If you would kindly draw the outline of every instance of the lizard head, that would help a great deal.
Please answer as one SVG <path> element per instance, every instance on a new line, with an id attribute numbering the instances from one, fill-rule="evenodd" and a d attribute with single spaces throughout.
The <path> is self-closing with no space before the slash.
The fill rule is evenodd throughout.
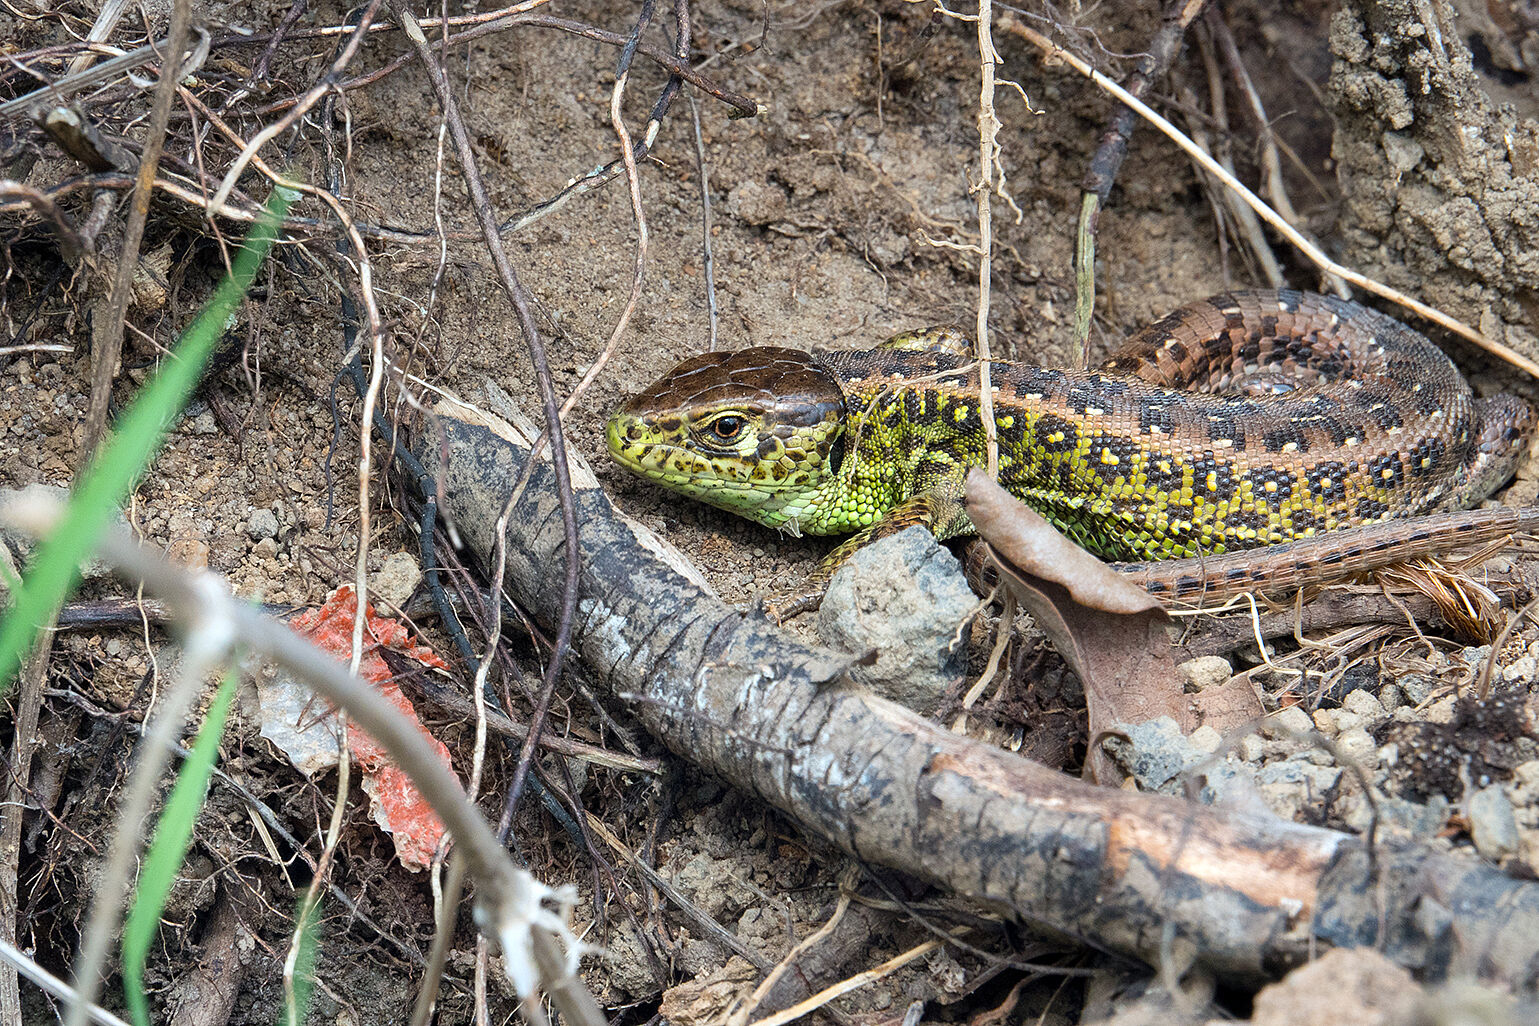
<path id="1" fill-rule="evenodd" d="M 802 519 L 815 507 L 819 494 L 834 483 L 842 456 L 845 406 L 843 392 L 834 376 L 806 352 L 784 348 L 758 347 L 731 353 L 711 351 L 685 361 L 614 411 L 607 423 L 607 444 L 612 457 L 625 468 L 674 491 L 774 527 L 797 530 Z"/>

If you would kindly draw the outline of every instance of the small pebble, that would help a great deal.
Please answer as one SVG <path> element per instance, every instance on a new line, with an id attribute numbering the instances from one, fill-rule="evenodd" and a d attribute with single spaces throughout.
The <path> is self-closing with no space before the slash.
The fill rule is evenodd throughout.
<path id="1" fill-rule="evenodd" d="M 1519 846 L 1518 831 L 1513 807 L 1500 785 L 1493 785 L 1475 792 L 1466 803 L 1466 813 L 1470 826 L 1470 834 L 1477 850 L 1484 857 L 1493 861 L 1499 861 L 1516 853 Z"/>
<path id="2" fill-rule="evenodd" d="M 1226 683 L 1233 674 L 1232 665 L 1220 656 L 1205 656 L 1189 660 L 1179 665 L 1177 669 L 1186 684 L 1186 690 L 1190 692 L 1199 692 Z"/>
<path id="3" fill-rule="evenodd" d="M 1397 684 L 1408 703 L 1417 707 L 1427 701 L 1440 685 L 1438 679 L 1427 675 L 1413 674 L 1398 679 Z"/>
<path id="4" fill-rule="evenodd" d="M 277 517 L 270 509 L 259 508 L 252 511 L 247 530 L 248 536 L 255 540 L 274 538 L 278 532 L 279 528 Z"/>
<path id="5" fill-rule="evenodd" d="M 1343 709 L 1358 716 L 1364 721 L 1372 723 L 1385 718 L 1385 708 L 1382 702 L 1367 690 L 1357 690 L 1347 694 L 1343 700 L 1342 705 Z"/>
<path id="6" fill-rule="evenodd" d="M 1336 739 L 1337 746 L 1342 756 L 1355 762 L 1365 770 L 1371 771 L 1377 768 L 1378 754 L 1377 745 L 1367 730 L 1361 727 L 1355 727 L 1342 732 Z"/>
<path id="7" fill-rule="evenodd" d="M 1188 740 L 1192 747 L 1199 751 L 1210 754 L 1216 752 L 1223 743 L 1223 738 L 1219 731 L 1208 725 L 1204 725 L 1193 731 Z"/>
<path id="8" fill-rule="evenodd" d="M 1293 739 L 1307 734 L 1315 727 L 1308 713 L 1298 706 L 1289 706 L 1268 717 L 1261 728 L 1264 737 Z"/>
<path id="9" fill-rule="evenodd" d="M 1539 662 L 1534 656 L 1527 655 L 1515 660 L 1503 669 L 1503 679 L 1510 683 L 1523 682 L 1531 679 Z"/>
<path id="10" fill-rule="evenodd" d="M 1518 765 L 1513 771 L 1513 783 L 1521 788 L 1533 790 L 1539 787 L 1539 760 L 1531 760 Z"/>

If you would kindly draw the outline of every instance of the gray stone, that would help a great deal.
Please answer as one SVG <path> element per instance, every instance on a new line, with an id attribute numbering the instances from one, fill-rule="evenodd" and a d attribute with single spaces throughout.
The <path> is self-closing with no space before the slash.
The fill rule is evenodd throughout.
<path id="1" fill-rule="evenodd" d="M 1374 806 L 1365 801 L 1355 803 L 1343 817 L 1346 826 L 1360 834 L 1365 834 L 1371 825 L 1375 827 L 1377 837 L 1382 840 L 1391 839 L 1430 841 L 1440 832 L 1447 821 L 1449 810 L 1448 801 L 1440 795 L 1434 795 L 1426 804 L 1395 797 L 1382 797 Z"/>
<path id="2" fill-rule="evenodd" d="M 1348 693 L 1342 701 L 1342 708 L 1361 717 L 1361 721 L 1373 725 L 1385 718 L 1386 712 L 1383 703 L 1370 692 L 1362 688 Z M 1341 725 L 1340 730 L 1350 729 Z"/>
<path id="3" fill-rule="evenodd" d="M 1263 765 L 1256 773 L 1256 781 L 1263 798 L 1271 809 L 1283 818 L 1296 819 L 1307 809 L 1317 809 L 1326 796 L 1337 784 L 1343 771 L 1339 767 L 1317 765 L 1304 754 Z"/>
<path id="4" fill-rule="evenodd" d="M 1441 682 L 1436 678 L 1428 675 L 1418 674 L 1411 674 L 1398 679 L 1397 684 L 1407 703 L 1413 706 L 1418 706 L 1427 701 L 1436 690 L 1441 686 Z"/>
<path id="5" fill-rule="evenodd" d="M 1525 682 L 1532 678 L 1539 661 L 1530 655 L 1524 655 L 1514 661 L 1503 669 L 1503 679 L 1509 683 Z"/>
<path id="6" fill-rule="evenodd" d="M 914 527 L 861 548 L 835 573 L 819 610 L 816 633 L 829 646 L 856 654 L 876 649 L 876 664 L 851 671 L 857 680 L 877 693 L 921 712 L 930 711 L 943 694 L 963 677 L 966 667 L 966 623 L 978 610 L 978 601 L 967 585 L 959 561 L 922 528 Z"/>
<path id="7" fill-rule="evenodd" d="M 1513 772 L 1513 780 L 1516 786 L 1529 790 L 1539 790 L 1539 760 L 1531 760 L 1518 765 Z"/>
<path id="8" fill-rule="evenodd" d="M 1513 806 L 1500 785 L 1492 785 L 1475 792 L 1466 802 L 1466 813 L 1470 826 L 1470 834 L 1477 850 L 1484 857 L 1497 863 L 1519 851 L 1518 830 Z"/>
<path id="9" fill-rule="evenodd" d="M 279 523 L 277 517 L 270 509 L 260 508 L 252 510 L 247 529 L 248 536 L 254 540 L 276 537 L 279 530 Z"/>
<path id="10" fill-rule="evenodd" d="M 1203 725 L 1191 733 L 1189 740 L 1194 748 L 1210 755 L 1218 751 L 1224 742 L 1222 734 L 1216 729 L 1210 725 Z"/>
<path id="11" fill-rule="evenodd" d="M 1204 803 L 1248 804 L 1254 793 L 1248 768 L 1204 749 L 1195 733 L 1191 738 L 1184 736 L 1172 717 L 1159 717 L 1142 723 L 1118 725 L 1116 734 L 1106 738 L 1105 749 L 1115 762 L 1132 777 L 1141 790 L 1177 795 L 1187 795 L 1189 785 L 1200 782 L 1197 798 Z"/>

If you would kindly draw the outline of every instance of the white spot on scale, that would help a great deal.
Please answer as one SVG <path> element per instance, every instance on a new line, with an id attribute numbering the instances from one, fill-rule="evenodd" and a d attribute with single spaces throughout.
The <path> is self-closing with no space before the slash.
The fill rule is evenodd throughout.
<path id="1" fill-rule="evenodd" d="M 1035 402 L 1040 401 L 1045 397 L 1042 393 L 1028 393 L 1025 397 L 1027 400 Z"/>
<path id="2" fill-rule="evenodd" d="M 1292 453 L 1298 451 L 1299 446 L 1297 442 L 1289 441 L 1282 446 L 1281 452 L 1286 453 Z"/>
<path id="3" fill-rule="evenodd" d="M 1096 407 L 1086 406 L 1085 410 L 1086 416 L 1103 416 L 1106 410 Z"/>
<path id="4" fill-rule="evenodd" d="M 1330 327 L 1334 328 L 1340 325 L 1340 319 L 1339 315 L 1332 313 L 1329 321 Z"/>
<path id="5" fill-rule="evenodd" d="M 1343 440 L 1343 445 L 1346 447 L 1355 447 L 1361 444 L 1361 439 L 1355 436 L 1349 436 Z"/>
<path id="6" fill-rule="evenodd" d="M 1219 449 L 1232 447 L 1233 443 L 1233 440 L 1229 438 L 1220 438 L 1218 439 L 1213 439 L 1212 442 L 1214 448 Z"/>

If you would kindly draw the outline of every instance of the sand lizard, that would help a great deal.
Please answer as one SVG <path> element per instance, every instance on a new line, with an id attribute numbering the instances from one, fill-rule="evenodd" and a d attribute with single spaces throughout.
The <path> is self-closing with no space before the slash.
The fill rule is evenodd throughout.
<path id="1" fill-rule="evenodd" d="M 1145 588 L 1165 598 L 1222 597 L 1243 591 L 1293 588 L 1539 525 L 1539 507 L 1428 514 L 1475 505 L 1510 477 L 1534 423 L 1529 404 L 1508 394 L 1477 400 L 1450 360 L 1425 337 L 1392 318 L 1349 301 L 1288 290 L 1234 292 L 1191 304 L 1138 332 L 1096 371 L 1057 370 L 999 361 L 990 364 L 1001 483 L 1087 549 L 1122 565 Z M 859 545 L 918 522 L 943 539 L 972 532 L 961 494 L 966 469 L 986 462 L 977 365 L 970 342 L 958 328 L 934 328 L 898 335 L 870 350 L 805 352 L 775 347 L 705 353 L 684 362 L 615 411 L 606 425 L 609 451 L 622 466 L 669 489 L 791 533 L 856 535 L 835 549 L 786 607 L 813 607 L 832 572 Z"/>

